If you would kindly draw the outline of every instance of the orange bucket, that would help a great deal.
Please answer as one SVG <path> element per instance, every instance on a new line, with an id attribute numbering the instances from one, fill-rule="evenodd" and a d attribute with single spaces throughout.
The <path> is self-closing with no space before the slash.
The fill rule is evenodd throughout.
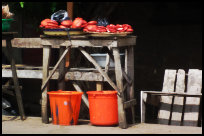
<path id="1" fill-rule="evenodd" d="M 83 93 L 82 92 L 70 91 L 64 91 L 60 90 L 58 91 L 52 91 L 48 92 L 50 101 L 50 107 L 51 111 L 52 123 L 58 125 L 75 125 L 78 123 L 79 111 L 80 111 L 81 99 Z"/>
<path id="2" fill-rule="evenodd" d="M 117 95 L 117 91 L 88 91 L 87 94 L 88 94 L 89 108 L 90 120 L 91 124 L 95 125 L 108 126 L 113 125 L 117 125 L 118 123 L 118 110 Z"/>

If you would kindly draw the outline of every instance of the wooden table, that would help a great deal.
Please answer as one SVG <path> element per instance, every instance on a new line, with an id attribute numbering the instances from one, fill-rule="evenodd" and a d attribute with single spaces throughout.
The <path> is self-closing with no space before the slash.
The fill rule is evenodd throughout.
<path id="1" fill-rule="evenodd" d="M 8 56 L 11 64 L 11 70 L 14 83 L 15 94 L 16 96 L 18 106 L 20 115 L 21 116 L 21 120 L 25 120 L 26 117 L 25 116 L 23 105 L 21 93 L 17 75 L 16 71 L 15 60 L 13 56 L 12 47 L 11 41 L 14 37 L 15 34 L 17 34 L 17 32 L 2 32 L 2 40 L 5 39 L 6 41 L 6 48 L 8 52 Z"/>
<path id="2" fill-rule="evenodd" d="M 39 77 L 43 79 L 42 84 L 44 83 L 50 73 L 49 68 L 50 70 L 49 62 L 50 64 L 51 48 L 60 48 L 61 52 L 68 47 L 75 48 L 79 49 L 84 56 L 88 60 L 96 67 L 93 70 L 98 72 L 90 72 L 77 71 L 70 68 L 65 75 L 65 79 L 74 80 L 95 81 L 99 81 L 98 86 L 101 86 L 100 81 L 108 82 L 113 89 L 118 91 L 118 102 L 119 126 L 122 128 L 127 128 L 127 125 L 125 109 L 129 108 L 132 113 L 133 123 L 135 122 L 134 104 L 135 106 L 136 102 L 134 98 L 134 47 L 136 44 L 136 36 L 116 37 L 98 37 L 76 36 L 71 36 L 71 42 L 65 37 L 49 37 L 41 36 L 41 38 L 16 38 L 12 41 L 14 46 L 20 48 L 43 48 L 43 67 L 41 73 L 44 73 Z M 102 69 L 85 49 L 86 48 L 105 48 L 108 54 L 107 56 L 108 60 L 113 59 L 115 63 L 115 67 L 114 69 L 115 73 L 116 85 L 108 75 L 108 67 L 105 67 L 105 69 Z M 48 123 L 47 98 L 47 91 L 50 89 L 48 84 L 44 90 L 43 89 L 42 96 L 42 120 L 44 123 Z M 124 47 L 125 53 L 125 65 L 123 69 L 121 65 L 120 54 L 120 49 Z M 52 79 L 58 79 L 61 74 L 60 72 L 55 72 L 51 78 Z M 72 83 L 77 91 L 81 91 L 80 87 L 74 82 Z M 91 74 L 94 79 L 86 78 L 87 74 Z M 81 97 L 87 104 L 87 98 L 84 96 Z M 76 73 L 79 73 L 83 76 L 79 77 L 75 76 Z M 63 62 L 60 67 L 62 68 L 61 70 L 63 71 Z M 63 84 L 63 81 L 60 83 Z"/>

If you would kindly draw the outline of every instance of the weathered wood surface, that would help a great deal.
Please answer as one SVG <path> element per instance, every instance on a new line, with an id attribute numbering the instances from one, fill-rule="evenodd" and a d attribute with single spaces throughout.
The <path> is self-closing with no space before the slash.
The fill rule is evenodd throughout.
<path id="1" fill-rule="evenodd" d="M 100 73 L 96 72 L 91 72 L 87 71 L 89 72 L 82 70 L 83 71 L 78 70 L 80 71 L 73 71 L 69 70 L 71 71 L 66 72 L 65 77 L 66 82 L 68 80 L 72 80 L 89 81 L 106 81 L 102 76 Z M 42 77 L 42 70 L 17 70 L 18 79 L 19 78 L 26 78 L 30 79 L 28 78 L 35 79 L 42 79 L 43 75 Z M 11 69 L 2 69 L 2 77 L 4 78 L 8 78 L 12 77 L 12 74 Z M 55 80 L 59 78 L 59 74 L 58 70 L 56 71 L 55 72 L 51 78 L 51 79 Z M 49 70 L 49 74 L 51 74 L 51 70 Z"/>
<path id="2" fill-rule="evenodd" d="M 108 53 L 107 52 L 106 57 L 105 69 L 105 73 L 107 73 L 108 74 L 110 62 L 110 57 Z"/>
<path id="3" fill-rule="evenodd" d="M 42 74 L 43 72 L 42 77 L 42 84 L 45 84 L 46 80 L 49 75 L 49 68 L 51 53 L 51 47 L 49 46 L 44 46 L 43 51 L 43 67 Z M 48 111 L 47 104 L 48 102 L 47 93 L 49 89 L 49 81 L 48 83 L 42 92 L 41 105 L 41 110 L 42 122 L 48 124 L 49 122 Z"/>
<path id="4" fill-rule="evenodd" d="M 64 58 L 67 53 L 70 49 L 72 47 L 68 46 L 67 47 L 63 53 L 54 67 L 51 73 L 47 78 L 43 84 L 41 88 L 41 90 L 43 90 L 50 79 L 55 72 L 61 62 Z"/>
<path id="5" fill-rule="evenodd" d="M 20 64 L 16 64 L 17 71 L 18 70 L 42 70 L 43 67 L 41 66 L 33 66 Z M 69 71 L 75 71 L 86 72 L 93 71 L 91 72 L 96 72 L 97 74 L 98 70 L 94 68 L 88 68 L 80 67 L 82 68 L 78 67 L 80 68 L 76 67 L 78 68 L 69 68 Z M 2 64 L 2 69 L 11 69 L 11 65 L 8 65 Z M 109 72 L 112 71 L 114 71 L 114 68 L 109 68 Z M 49 70 L 51 70 L 55 67 L 51 66 L 50 65 Z M 105 69 L 101 69 L 104 70 L 105 72 Z"/>
<path id="6" fill-rule="evenodd" d="M 130 86 L 132 84 L 132 80 L 129 78 L 128 77 L 126 72 L 122 69 L 122 74 L 123 76 L 129 84 Z M 114 60 L 115 62 L 113 54 L 111 52 L 107 47 L 106 50 L 106 51 L 111 59 L 112 59 L 114 63 Z"/>
<path id="7" fill-rule="evenodd" d="M 119 38 L 118 41 L 118 45 L 116 46 L 120 47 L 123 46 L 127 46 L 136 45 L 136 37 L 134 36 L 132 36 L 127 39 L 123 38 L 125 39 L 121 38 Z"/>
<path id="8" fill-rule="evenodd" d="M 16 71 L 15 62 L 15 61 L 12 54 L 13 54 L 12 51 L 12 46 L 11 41 L 10 39 L 6 39 L 7 44 L 6 48 L 8 51 L 9 55 L 9 59 L 11 63 L 12 75 L 14 83 L 15 88 L 15 92 L 17 101 L 17 104 L 19 108 L 19 112 L 21 117 L 21 120 L 25 120 L 26 119 L 24 110 L 22 98 L 20 90 L 19 83 Z"/>
<path id="9" fill-rule="evenodd" d="M 170 96 L 185 97 L 202 97 L 202 93 L 198 93 L 194 94 L 190 93 L 182 93 L 172 92 L 168 92 L 154 91 L 141 91 L 144 93 L 153 95 L 157 95 Z M 144 102 L 145 101 L 147 100 L 145 99 L 146 97 L 146 95 L 143 95 Z"/>
<path id="10" fill-rule="evenodd" d="M 83 91 L 76 82 L 72 82 L 73 85 L 76 90 L 77 91 L 79 92 L 83 92 L 82 97 L 82 99 L 87 107 L 89 108 L 89 102 L 86 96 Z"/>
<path id="11" fill-rule="evenodd" d="M 121 38 L 119 37 L 115 39 L 111 38 L 90 38 L 86 37 L 84 38 L 78 39 L 74 37 L 71 37 L 72 41 L 72 48 L 76 48 L 80 46 L 85 47 L 85 46 L 92 47 L 101 47 L 105 46 L 118 47 L 132 45 L 134 46 L 136 43 L 136 36 L 129 36 L 127 37 Z M 58 48 L 61 46 L 67 46 L 71 45 L 70 41 L 68 39 L 58 38 L 14 38 L 12 41 L 13 47 L 20 48 L 43 48 L 43 45 L 51 45 L 52 48 Z M 6 45 L 6 41 L 4 40 L 2 40 L 2 47 L 5 47 Z M 117 43 L 119 44 L 116 44 Z"/>
<path id="12" fill-rule="evenodd" d="M 105 81 L 100 73 L 92 72 L 83 72 L 75 71 L 71 72 L 73 71 L 68 71 L 65 76 L 65 80 L 74 80 L 89 81 Z"/>
<path id="13" fill-rule="evenodd" d="M 140 94 L 140 111 L 141 123 L 145 123 L 145 119 L 146 107 L 147 93 L 144 93 L 144 91 L 141 91 Z"/>
<path id="14" fill-rule="evenodd" d="M 41 39 L 39 38 L 15 38 L 11 41 L 13 46 L 13 47 L 20 48 L 43 48 L 43 46 L 41 44 Z M 6 41 L 4 40 L 2 40 L 2 47 L 5 47 L 6 43 Z"/>
<path id="15" fill-rule="evenodd" d="M 103 89 L 103 82 L 96 82 L 96 91 L 102 91 Z"/>
<path id="16" fill-rule="evenodd" d="M 172 100 L 172 96 L 161 96 L 161 100 L 160 105 L 161 103 L 158 115 L 158 123 L 160 124 L 164 124 L 168 125 L 169 123 L 171 108 Z M 174 86 L 176 74 L 176 70 L 165 70 L 164 80 L 163 84 L 163 88 L 162 91 L 165 92 L 174 92 Z"/>
<path id="17" fill-rule="evenodd" d="M 119 50 L 118 48 L 113 48 L 113 53 L 115 65 L 115 71 L 116 81 L 117 85 L 120 90 L 119 90 L 121 95 L 119 96 L 118 97 L 118 110 L 119 126 L 121 128 L 127 128 L 127 123 L 125 110 L 123 105 L 124 99 L 125 101 L 124 95 L 122 91 L 123 91 L 123 77 L 122 73 L 121 62 Z"/>
<path id="18" fill-rule="evenodd" d="M 186 126 L 196 126 L 198 125 L 199 109 L 200 102 L 200 98 L 187 97 L 186 100 L 185 106 L 184 115 L 183 125 Z M 202 70 L 194 69 L 189 69 L 188 76 L 187 93 L 195 93 L 193 94 L 201 93 L 202 89 Z"/>
<path id="19" fill-rule="evenodd" d="M 39 70 L 37 69 L 42 69 L 42 66 L 29 66 L 21 64 L 16 64 L 16 68 L 19 69 L 33 70 L 37 70 L 35 69 Z M 11 65 L 2 64 L 2 69 L 11 69 Z M 51 67 L 50 66 L 50 68 L 51 68 Z"/>
<path id="20" fill-rule="evenodd" d="M 28 78 L 38 79 L 42 79 L 43 76 L 42 75 L 43 71 L 42 73 L 42 70 L 17 70 L 18 79 L 19 78 L 26 78 L 30 79 Z M 10 69 L 2 69 L 2 77 L 8 78 L 12 77 L 12 73 Z M 57 76 L 55 75 L 51 78 L 53 79 L 57 79 L 58 75 Z"/>
<path id="21" fill-rule="evenodd" d="M 125 71 L 123 71 L 127 73 L 122 75 L 126 75 L 129 77 L 126 77 L 126 81 L 130 84 L 127 87 L 127 98 L 128 100 L 132 100 L 135 99 L 134 92 L 134 50 L 133 46 L 130 46 L 126 48 L 125 51 Z M 135 110 L 134 106 L 136 105 L 132 105 L 131 107 L 132 117 L 132 122 L 134 125 L 135 121 Z"/>
<path id="22" fill-rule="evenodd" d="M 172 115 L 170 124 L 173 125 L 175 125 L 180 126 L 182 122 L 182 117 L 183 107 L 184 101 L 184 97 L 179 97 L 175 96 L 173 100 Z M 184 93 L 185 89 L 185 71 L 183 69 L 179 69 L 177 73 L 176 89 L 175 92 L 178 93 Z"/>
<path id="23" fill-rule="evenodd" d="M 120 92 L 118 88 L 115 84 L 109 77 L 102 69 L 99 65 L 91 56 L 92 55 L 90 55 L 81 47 L 79 47 L 79 48 L 82 53 L 95 67 L 101 74 L 113 88 L 118 91 L 119 94 Z"/>
<path id="24" fill-rule="evenodd" d="M 58 85 L 58 89 L 61 90 L 65 90 L 65 75 L 64 77 L 66 70 L 65 66 L 66 60 L 66 56 L 69 54 L 67 53 L 60 63 L 59 66 L 58 70 L 59 70 Z M 63 46 L 61 46 L 59 50 L 59 58 L 62 56 L 66 48 Z M 70 52 L 70 51 L 71 50 L 67 51 Z"/>
<path id="25" fill-rule="evenodd" d="M 202 70 L 192 69 L 190 69 L 188 74 L 185 74 L 185 70 L 179 69 L 177 75 L 177 80 L 175 90 L 175 92 L 171 92 L 167 91 L 168 92 L 162 91 L 141 91 L 141 122 L 145 122 L 145 105 L 147 101 L 147 97 L 149 93 L 152 96 L 162 96 L 160 97 L 168 96 L 172 96 L 174 97 L 172 105 L 172 110 L 170 106 L 166 104 L 166 106 L 167 106 L 165 110 L 167 110 L 166 115 L 169 116 L 169 110 L 171 115 L 169 119 L 161 120 L 162 121 L 171 125 L 192 126 L 199 126 L 197 125 L 201 122 L 197 122 L 201 120 L 202 116 L 199 107 L 200 109 L 200 103 L 202 96 Z M 185 92 L 185 75 L 189 76 L 188 77 L 187 84 L 187 92 Z"/>

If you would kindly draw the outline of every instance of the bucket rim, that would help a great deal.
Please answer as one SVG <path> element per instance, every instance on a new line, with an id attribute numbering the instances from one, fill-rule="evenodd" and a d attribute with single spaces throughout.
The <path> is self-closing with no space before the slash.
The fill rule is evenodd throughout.
<path id="1" fill-rule="evenodd" d="M 2 21 L 13 21 L 15 19 L 11 18 L 9 19 L 2 19 Z"/>
<path id="2" fill-rule="evenodd" d="M 102 91 L 88 91 L 85 93 L 90 94 L 98 95 L 109 94 L 117 94 L 117 91 L 113 90 L 104 90 Z"/>
<path id="3" fill-rule="evenodd" d="M 47 92 L 47 94 L 52 95 L 82 95 L 83 93 L 84 92 L 70 91 L 65 91 L 60 90 L 56 91 L 51 91 Z"/>

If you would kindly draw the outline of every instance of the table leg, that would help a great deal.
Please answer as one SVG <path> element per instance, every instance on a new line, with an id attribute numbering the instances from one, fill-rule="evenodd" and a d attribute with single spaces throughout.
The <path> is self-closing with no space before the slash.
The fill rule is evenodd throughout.
<path id="1" fill-rule="evenodd" d="M 49 66 L 50 62 L 51 50 L 51 46 L 43 46 L 43 75 L 42 84 L 44 84 L 44 83 L 47 78 L 49 74 Z M 41 110 L 42 122 L 47 124 L 48 122 L 49 124 L 49 119 L 48 115 L 47 106 L 48 99 L 47 98 L 47 92 L 49 88 L 49 84 L 48 83 L 46 87 L 42 92 L 42 97 Z"/>
<path id="2" fill-rule="evenodd" d="M 119 49 L 117 48 L 113 48 L 113 52 L 115 65 L 115 69 L 116 81 L 117 85 L 121 92 L 120 91 L 121 95 L 122 96 L 118 96 L 118 110 L 119 126 L 121 128 L 127 128 L 127 123 L 126 119 L 125 110 L 123 104 L 124 99 L 124 95 L 122 91 L 123 89 L 123 79 L 122 70 L 120 56 Z"/>
<path id="3" fill-rule="evenodd" d="M 23 105 L 22 98 L 19 85 L 17 74 L 16 70 L 15 61 L 12 55 L 13 54 L 12 51 L 12 47 L 11 40 L 6 40 L 7 45 L 6 47 L 9 53 L 10 59 L 9 57 L 11 64 L 12 74 L 14 82 L 16 96 L 17 102 L 19 108 L 19 112 L 21 117 L 21 120 L 25 120 L 26 117 L 25 116 Z"/>
<path id="4" fill-rule="evenodd" d="M 132 80 L 132 84 L 127 86 L 127 95 L 128 99 L 133 100 L 131 99 L 135 99 L 134 96 L 134 50 L 133 46 L 129 46 L 125 51 L 125 72 L 126 72 L 128 77 Z M 134 105 L 131 106 L 132 116 L 132 122 L 134 125 L 135 121 L 135 110 Z"/>
<path id="5" fill-rule="evenodd" d="M 141 114 L 140 112 L 141 118 L 141 123 L 145 123 L 145 119 L 146 105 L 145 104 L 147 100 L 147 93 L 146 93 L 142 91 L 140 93 L 140 110 Z"/>
<path id="6" fill-rule="evenodd" d="M 65 78 L 64 80 L 66 69 L 65 68 L 65 64 L 66 58 L 65 60 L 66 57 L 60 62 L 59 67 L 59 72 L 58 85 L 58 89 L 61 90 L 65 90 Z M 66 48 L 66 47 L 60 46 L 59 53 L 59 59 L 65 50 Z M 68 53 L 66 56 L 69 55 Z"/>

